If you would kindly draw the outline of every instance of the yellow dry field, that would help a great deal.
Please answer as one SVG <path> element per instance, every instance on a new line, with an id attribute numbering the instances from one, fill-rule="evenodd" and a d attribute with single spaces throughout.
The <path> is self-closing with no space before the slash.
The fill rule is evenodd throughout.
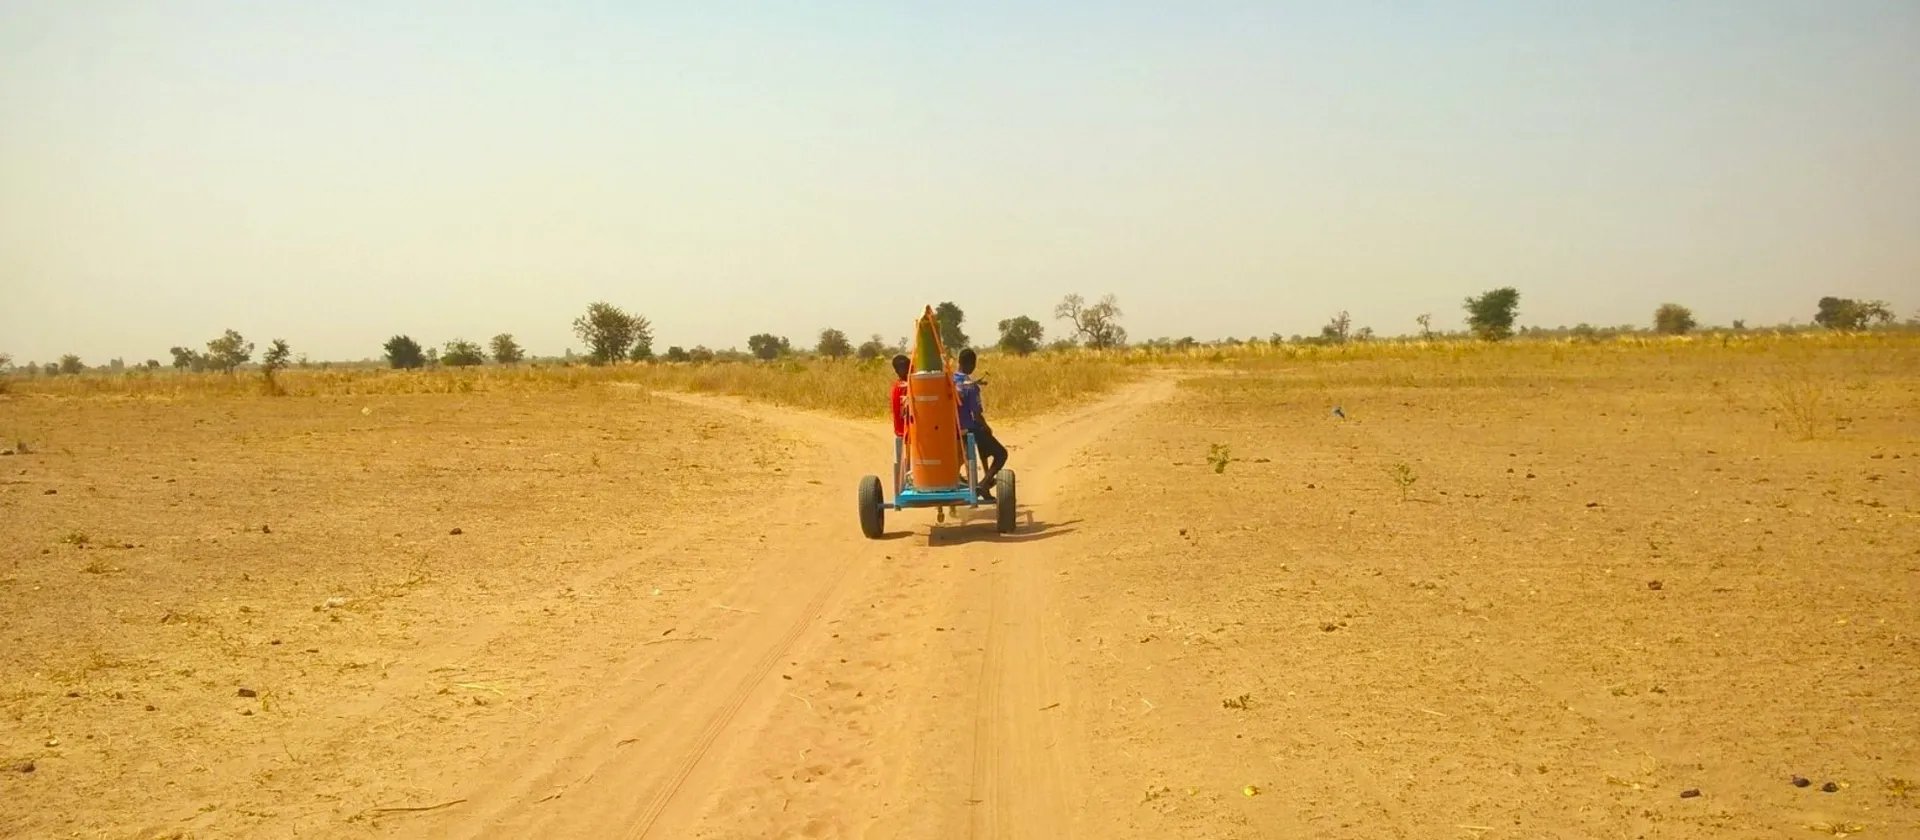
<path id="1" fill-rule="evenodd" d="M 1578 348 L 1295 359 L 1254 356 L 1113 377 L 1104 395 L 1080 385 L 1033 397 L 997 431 L 1012 449 L 1021 527 L 998 536 L 987 513 L 889 512 L 885 539 L 864 540 L 855 521 L 854 482 L 889 469 L 886 424 L 725 396 L 665 396 L 633 382 L 591 381 L 560 389 L 248 396 L 0 395 L 0 437 L 27 450 L 0 458 L 0 837 L 1360 838 L 1920 836 L 1920 544 L 1920 352 L 1907 343 L 1844 346 Z M 658 383 L 751 395 L 754 384 Z"/>

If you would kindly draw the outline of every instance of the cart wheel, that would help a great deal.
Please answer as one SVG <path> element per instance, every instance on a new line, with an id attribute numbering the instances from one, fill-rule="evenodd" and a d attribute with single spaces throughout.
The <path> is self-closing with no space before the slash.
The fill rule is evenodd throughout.
<path id="1" fill-rule="evenodd" d="M 869 475 L 862 478 L 859 485 L 859 515 L 862 532 L 868 539 L 879 539 L 883 533 L 883 505 L 880 480 L 877 476 Z"/>
<path id="2" fill-rule="evenodd" d="M 997 532 L 1004 534 L 1011 533 L 1015 530 L 1017 509 L 1015 476 L 1013 472 L 1004 470 L 996 478 L 996 496 Z"/>

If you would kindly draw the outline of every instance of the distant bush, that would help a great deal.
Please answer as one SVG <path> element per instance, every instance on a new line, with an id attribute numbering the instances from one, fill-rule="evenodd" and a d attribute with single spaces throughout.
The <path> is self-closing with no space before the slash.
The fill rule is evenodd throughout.
<path id="1" fill-rule="evenodd" d="M 228 329 L 219 337 L 207 343 L 207 364 L 214 369 L 229 373 L 250 360 L 255 346 L 232 329 Z"/>
<path id="2" fill-rule="evenodd" d="M 291 353 L 287 343 L 281 339 L 274 339 L 263 356 L 261 368 L 263 375 L 265 390 L 270 396 L 282 396 L 286 393 L 276 378 L 276 373 L 286 367 L 291 357 Z"/>
<path id="3" fill-rule="evenodd" d="M 1040 323 L 1027 316 L 1018 316 L 1013 318 L 1003 320 L 996 324 L 1000 335 L 998 346 L 1002 351 L 1019 356 L 1029 355 L 1040 349 L 1043 340 L 1044 328 Z"/>
<path id="4" fill-rule="evenodd" d="M 1657 307 L 1654 319 L 1656 332 L 1668 335 L 1683 335 L 1693 330 L 1697 324 L 1691 312 L 1687 307 L 1673 303 L 1667 303 Z"/>
<path id="5" fill-rule="evenodd" d="M 423 367 L 427 360 L 420 345 L 408 336 L 403 334 L 391 338 L 384 344 L 385 358 L 393 369 L 417 369 Z"/>
<path id="6" fill-rule="evenodd" d="M 85 371 L 86 367 L 78 356 L 73 354 L 65 354 L 60 359 L 57 367 L 50 365 L 50 373 L 54 373 L 66 375 L 76 375 Z"/>
<path id="7" fill-rule="evenodd" d="M 503 333 L 492 337 L 491 342 L 491 348 L 494 361 L 499 364 L 510 365 L 519 363 L 524 357 L 524 353 L 511 334 Z"/>
<path id="8" fill-rule="evenodd" d="M 791 352 L 791 346 L 787 338 L 766 333 L 752 335 L 748 340 L 748 345 L 753 356 L 763 360 L 773 360 Z"/>
<path id="9" fill-rule="evenodd" d="M 1475 337 L 1496 342 L 1512 336 L 1520 296 L 1518 291 L 1510 286 L 1487 291 L 1480 296 L 1467 298 L 1464 305 L 1468 313 L 1468 323 Z"/>
<path id="10" fill-rule="evenodd" d="M 824 357 L 832 359 L 840 359 L 852 354 L 853 348 L 845 333 L 840 330 L 832 328 L 826 328 L 821 331 L 816 348 L 817 353 Z"/>
<path id="11" fill-rule="evenodd" d="M 446 343 L 444 351 L 440 357 L 443 364 L 455 367 L 466 367 L 485 364 L 486 356 L 479 344 L 463 339 L 455 339 Z"/>

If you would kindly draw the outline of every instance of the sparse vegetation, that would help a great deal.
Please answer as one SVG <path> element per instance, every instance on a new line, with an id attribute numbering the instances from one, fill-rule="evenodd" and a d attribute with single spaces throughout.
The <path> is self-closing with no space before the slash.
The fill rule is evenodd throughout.
<path id="1" fill-rule="evenodd" d="M 1892 324 L 1896 319 L 1888 302 L 1875 300 L 1862 302 L 1847 298 L 1828 297 L 1820 298 L 1814 321 L 1818 325 L 1835 330 L 1858 331 L 1874 326 L 1884 326 Z"/>
<path id="2" fill-rule="evenodd" d="M 393 369 L 416 369 L 425 365 L 427 360 L 420 345 L 405 334 L 392 337 L 384 345 L 385 357 Z"/>
<path id="3" fill-rule="evenodd" d="M 1468 315 L 1468 324 L 1474 336 L 1486 341 L 1502 341 L 1512 336 L 1520 297 L 1519 292 L 1510 286 L 1487 291 L 1480 296 L 1467 298 L 1464 305 Z"/>
<path id="4" fill-rule="evenodd" d="M 1667 303 L 1657 307 L 1654 318 L 1654 327 L 1656 332 L 1666 335 L 1684 335 L 1693 330 L 1697 324 L 1691 311 L 1687 307 L 1674 303 Z"/>
<path id="5" fill-rule="evenodd" d="M 1404 462 L 1398 462 L 1387 468 L 1387 474 L 1399 490 L 1401 500 L 1405 502 L 1418 478 L 1411 466 Z"/>
<path id="6" fill-rule="evenodd" d="M 748 341 L 748 345 L 753 355 L 761 360 L 770 361 L 791 353 L 791 347 L 787 338 L 767 333 L 762 333 L 751 336 Z"/>
<path id="7" fill-rule="evenodd" d="M 1099 303 L 1088 305 L 1079 294 L 1068 294 L 1055 309 L 1055 319 L 1068 321 L 1072 325 L 1076 335 L 1089 349 L 1105 350 L 1123 347 L 1126 342 L 1126 331 L 1117 321 L 1123 314 L 1118 306 L 1116 296 L 1108 293 Z"/>
<path id="8" fill-rule="evenodd" d="M 853 348 L 845 333 L 838 329 L 828 328 L 821 331 L 816 348 L 817 354 L 830 359 L 842 359 L 852 354 Z"/>
<path id="9" fill-rule="evenodd" d="M 1040 323 L 1027 316 L 1019 316 L 1000 321 L 997 326 L 1000 338 L 997 345 L 1001 351 L 1015 355 L 1024 356 L 1038 351 L 1042 345 L 1044 329 Z"/>
<path id="10" fill-rule="evenodd" d="M 652 334 L 650 322 L 642 316 L 631 314 L 612 304 L 603 301 L 590 304 L 586 313 L 573 322 L 574 331 L 588 347 L 588 363 L 598 366 L 609 364 L 631 357 L 637 360 L 651 357 Z"/>
<path id="11" fill-rule="evenodd" d="M 490 344 L 493 359 L 497 364 L 510 365 L 521 363 L 525 353 L 510 333 L 501 333 L 492 338 Z"/>
<path id="12" fill-rule="evenodd" d="M 1215 443 L 1210 445 L 1207 461 L 1216 474 L 1223 474 L 1233 459 L 1230 445 L 1223 443 Z"/>
<path id="13" fill-rule="evenodd" d="M 287 342 L 281 339 L 274 339 L 263 357 L 261 367 L 265 392 L 271 396 L 282 396 L 286 393 L 276 378 L 276 373 L 287 366 L 291 353 Z"/>
<path id="14" fill-rule="evenodd" d="M 254 344 L 245 340 L 236 330 L 228 329 L 219 337 L 207 343 L 206 363 L 211 369 L 230 374 L 241 365 L 246 363 L 251 359 L 254 348 Z"/>
<path id="15" fill-rule="evenodd" d="M 935 309 L 934 314 L 939 331 L 941 343 L 948 352 L 956 352 L 970 346 L 970 338 L 961 329 L 965 314 L 954 302 L 941 302 Z"/>
<path id="16" fill-rule="evenodd" d="M 441 358 L 442 363 L 451 367 L 468 367 L 482 365 L 486 360 L 486 355 L 479 344 L 465 339 L 455 339 L 446 343 Z"/>

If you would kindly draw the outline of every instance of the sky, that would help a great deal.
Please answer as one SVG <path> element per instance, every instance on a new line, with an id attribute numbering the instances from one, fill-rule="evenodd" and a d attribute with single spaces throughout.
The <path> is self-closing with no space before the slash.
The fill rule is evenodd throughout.
<path id="1" fill-rule="evenodd" d="M 536 355 L 581 348 L 570 322 L 600 299 L 650 318 L 657 346 L 740 346 L 761 331 L 811 346 L 822 327 L 899 339 L 926 305 L 957 302 L 976 341 L 993 341 L 998 320 L 1027 314 L 1062 335 L 1051 309 L 1065 294 L 1116 295 L 1132 338 L 1313 333 L 1339 310 L 1384 335 L 1462 324 L 1464 297 L 1504 285 L 1521 290 L 1520 325 L 1648 323 L 1660 302 L 1687 304 L 1703 324 L 1808 322 L 1821 295 L 1889 300 L 1903 317 L 1920 310 L 1920 4 L 1911 0 L 1627 2 L 863 2 L 125 2 L 0 0 L 0 351 L 23 363 L 75 352 L 90 364 L 158 358 L 235 328 L 261 346 L 278 337 L 315 359 L 371 359 L 395 333 L 429 346 L 509 332 Z"/>

